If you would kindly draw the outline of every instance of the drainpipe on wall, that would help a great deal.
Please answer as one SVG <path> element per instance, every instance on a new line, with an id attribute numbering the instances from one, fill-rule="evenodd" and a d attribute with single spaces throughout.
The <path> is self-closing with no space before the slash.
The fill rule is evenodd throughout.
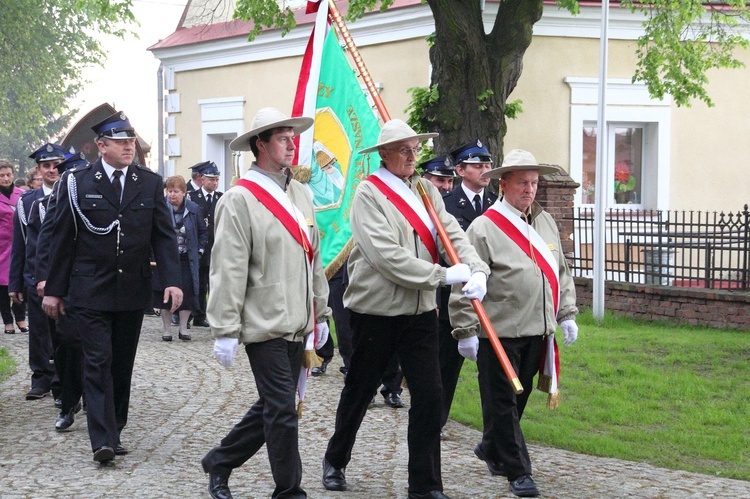
<path id="1" fill-rule="evenodd" d="M 164 96 L 163 73 L 163 65 L 160 63 L 157 73 L 157 87 L 158 117 L 157 136 L 158 172 L 163 178 L 165 174 L 164 147 Z"/>

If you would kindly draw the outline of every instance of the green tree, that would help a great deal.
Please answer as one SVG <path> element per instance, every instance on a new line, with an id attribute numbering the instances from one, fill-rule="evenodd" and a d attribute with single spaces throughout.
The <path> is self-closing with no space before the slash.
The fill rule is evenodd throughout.
<path id="1" fill-rule="evenodd" d="M 102 65 L 107 58 L 99 43 L 105 34 L 122 38 L 127 32 L 127 26 L 136 22 L 131 10 L 132 0 L 1 0 L 0 5 L 0 67 L 3 71 L 0 84 L 0 137 L 17 137 L 32 144 L 46 139 L 49 125 L 68 113 L 67 102 L 79 92 L 85 83 L 82 76 L 84 69 L 92 65 Z"/>
<path id="2" fill-rule="evenodd" d="M 422 100 L 411 106 L 412 122 L 422 131 L 428 130 L 441 132 L 436 152 L 441 153 L 476 137 L 486 137 L 489 148 L 500 156 L 506 129 L 506 104 L 521 75 L 524 55 L 532 40 L 532 29 L 543 13 L 543 0 L 503 0 L 497 3 L 498 12 L 490 32 L 484 33 L 480 0 L 425 0 L 432 12 L 435 22 L 435 32 L 430 49 L 432 71 L 430 88 L 414 95 Z M 621 0 L 621 6 L 643 14 L 645 33 L 637 42 L 638 65 L 633 78 L 644 82 L 654 98 L 670 94 L 678 105 L 689 105 L 692 100 L 699 99 L 711 106 L 711 101 L 705 90 L 707 70 L 714 68 L 740 67 L 741 63 L 732 54 L 737 47 L 747 47 L 747 41 L 737 32 L 738 24 L 748 20 L 748 1 L 730 0 L 722 2 L 693 0 Z M 295 24 L 292 10 L 280 8 L 278 0 L 237 0 L 235 18 L 254 21 L 254 28 L 250 35 L 250 41 L 265 27 L 278 27 L 285 35 Z M 386 10 L 395 0 L 350 0 L 346 19 L 355 20 L 371 9 Z M 560 7 L 578 14 L 578 0 L 556 0 Z M 706 16 L 709 22 L 701 22 Z"/>

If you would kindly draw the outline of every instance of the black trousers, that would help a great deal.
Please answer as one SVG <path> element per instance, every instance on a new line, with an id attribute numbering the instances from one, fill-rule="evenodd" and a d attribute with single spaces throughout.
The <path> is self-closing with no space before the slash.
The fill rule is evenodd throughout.
<path id="1" fill-rule="evenodd" d="M 36 287 L 27 286 L 25 296 L 29 319 L 29 366 L 32 373 L 31 388 L 40 388 L 46 391 L 53 389 L 53 396 L 58 399 L 59 383 L 53 383 L 55 376 L 55 370 L 50 361 L 53 357 L 53 350 L 50 331 L 50 319 L 43 311 L 41 306 L 42 298 L 37 295 Z"/>
<path id="2" fill-rule="evenodd" d="M 11 325 L 15 322 L 22 322 L 26 320 L 26 307 L 25 302 L 13 301 L 8 295 L 9 290 L 7 285 L 0 285 L 0 314 L 5 325 Z"/>
<path id="3" fill-rule="evenodd" d="M 51 330 L 52 334 L 54 350 L 55 370 L 60 381 L 60 398 L 62 402 L 61 413 L 66 413 L 79 402 L 83 393 L 83 356 L 80 337 L 80 325 L 76 322 L 71 314 L 61 314 L 55 325 Z"/>
<path id="4" fill-rule="evenodd" d="M 193 311 L 193 315 L 194 319 L 205 319 L 206 317 L 207 295 L 209 291 L 209 283 L 210 265 L 199 265 L 199 281 L 198 310 Z"/>
<path id="5" fill-rule="evenodd" d="M 523 387 L 523 393 L 516 395 L 498 360 L 488 339 L 480 339 L 477 363 L 484 424 L 483 438 L 481 444 L 482 450 L 489 459 L 503 462 L 510 481 L 522 475 L 532 475 L 530 458 L 520 424 L 528 399 L 533 389 L 533 380 L 538 370 L 543 347 L 543 335 L 518 338 L 500 338 L 501 343 Z"/>
<path id="6" fill-rule="evenodd" d="M 443 390 L 442 397 L 443 395 L 441 414 L 441 428 L 445 425 L 448 419 L 458 380 L 463 364 L 464 358 L 458 351 L 458 341 L 453 338 L 452 333 L 452 327 L 448 319 L 441 317 L 438 322 L 439 326 L 439 354 L 441 378 Z M 447 315 L 447 310 L 440 312 Z"/>
<path id="7" fill-rule="evenodd" d="M 352 333 L 350 323 L 350 311 L 343 306 L 343 295 L 346 288 L 344 282 L 345 264 L 328 280 L 329 290 L 328 306 L 332 309 L 333 320 L 335 324 L 339 354 L 341 355 L 345 369 L 348 369 L 353 348 L 352 343 Z M 317 350 L 317 354 L 325 360 L 329 361 L 333 358 L 334 346 L 332 335 L 321 349 Z"/>
<path id="8" fill-rule="evenodd" d="M 409 492 L 424 493 L 437 490 L 442 491 L 440 448 L 440 425 L 441 389 L 438 357 L 437 316 L 435 310 L 414 316 L 385 317 L 351 312 L 354 347 L 350 368 L 345 380 L 338 407 L 334 434 L 329 441 L 325 457 L 335 468 L 345 468 L 349 462 L 358 431 L 374 392 L 378 386 L 387 364 L 394 355 L 398 355 L 404 375 L 408 381 L 411 395 L 411 407 L 409 411 L 408 440 L 409 455 L 408 470 Z"/>
<path id="9" fill-rule="evenodd" d="M 79 325 L 81 345 L 83 355 L 84 393 L 86 399 L 88 428 L 92 450 L 96 450 L 103 446 L 113 447 L 119 443 L 122 430 L 127 425 L 132 373 L 143 319 L 143 310 L 112 312 L 70 307 L 67 311 L 70 320 Z"/>
<path id="10" fill-rule="evenodd" d="M 276 486 L 272 498 L 302 498 L 307 496 L 301 486 L 302 466 L 298 445 L 298 421 L 296 407 L 296 390 L 304 349 L 303 342 L 290 342 L 279 338 L 264 342 L 247 344 L 245 348 L 252 370 L 258 392 L 259 398 L 245 415 L 222 440 L 219 446 L 212 449 L 202 460 L 204 472 L 229 475 L 231 471 L 245 463 L 266 443 L 272 475 Z"/>

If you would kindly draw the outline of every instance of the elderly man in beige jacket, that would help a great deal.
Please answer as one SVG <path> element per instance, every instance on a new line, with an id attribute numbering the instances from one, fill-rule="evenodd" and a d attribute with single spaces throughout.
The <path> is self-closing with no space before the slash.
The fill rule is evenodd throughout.
<path id="1" fill-rule="evenodd" d="M 239 151 L 251 150 L 257 159 L 242 178 L 218 200 L 215 216 L 215 238 L 210 271 L 210 293 L 207 309 L 208 318 L 215 341 L 214 352 L 221 365 L 230 366 L 239 344 L 243 343 L 260 397 L 242 419 L 202 461 L 203 470 L 209 474 L 209 494 L 216 499 L 232 498 L 228 482 L 230 473 L 249 459 L 265 444 L 275 485 L 272 497 L 297 498 L 307 497 L 301 486 L 302 467 L 298 447 L 298 418 L 295 406 L 296 388 L 302 362 L 306 338 L 315 329 L 316 348 L 322 346 L 328 338 L 328 287 L 319 255 L 319 237 L 312 200 L 306 187 L 292 179 L 290 169 L 295 149 L 293 137 L 311 126 L 314 120 L 304 117 L 288 118 L 275 108 L 264 108 L 257 113 L 248 132 L 231 142 L 230 148 Z"/>
<path id="2" fill-rule="evenodd" d="M 444 498 L 440 466 L 440 414 L 442 391 L 438 355 L 438 335 L 436 306 L 436 289 L 441 285 L 467 282 L 463 289 L 467 296 L 480 299 L 484 296 L 488 267 L 478 257 L 455 218 L 445 211 L 441 194 L 428 180 L 422 178 L 414 171 L 420 142 L 438 134 L 417 134 L 402 120 L 390 120 L 383 126 L 377 144 L 360 152 L 364 153 L 378 151 L 382 166 L 359 184 L 351 209 L 351 225 L 354 244 L 348 262 L 350 282 L 344 296 L 344 305 L 351 310 L 354 349 L 337 410 L 335 428 L 323 461 L 323 485 L 329 490 L 347 490 L 344 469 L 350 460 L 357 432 L 388 361 L 396 353 L 409 386 L 411 398 L 408 434 L 409 461 L 408 468 L 409 498 Z M 436 229 L 417 190 L 418 182 L 425 189 L 463 263 L 447 268 L 440 266 Z"/>
<path id="3" fill-rule="evenodd" d="M 499 178 L 503 195 L 502 202 L 496 202 L 469 226 L 467 235 L 483 261 L 490 265 L 491 275 L 487 284 L 488 291 L 483 304 L 504 349 L 522 384 L 523 393 L 516 395 L 470 305 L 459 289 L 454 288 L 450 300 L 451 323 L 454 337 L 459 340 L 458 349 L 463 356 L 478 363 L 484 422 L 483 441 L 473 450 L 478 457 L 487 463 L 492 474 L 508 476 L 510 492 L 522 497 L 537 496 L 539 492 L 533 480 L 530 459 L 519 424 L 544 352 L 559 322 L 562 328 L 566 346 L 571 344 L 577 339 L 575 286 L 561 247 L 560 237 L 555 220 L 535 202 L 539 176 L 558 172 L 557 167 L 539 164 L 529 152 L 513 149 L 505 157 L 501 167 L 484 173 L 484 178 Z"/>

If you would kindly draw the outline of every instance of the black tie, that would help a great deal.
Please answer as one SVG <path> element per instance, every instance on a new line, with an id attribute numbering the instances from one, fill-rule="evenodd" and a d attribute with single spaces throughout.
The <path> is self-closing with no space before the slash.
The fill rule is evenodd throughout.
<path id="1" fill-rule="evenodd" d="M 207 203 L 209 207 L 211 206 L 212 202 L 212 194 L 208 193 L 206 197 L 207 199 Z"/>
<path id="2" fill-rule="evenodd" d="M 482 210 L 481 199 L 479 195 L 480 194 L 475 194 L 474 198 L 473 199 L 475 210 L 478 216 L 482 214 Z"/>
<path id="3" fill-rule="evenodd" d="M 113 174 L 114 179 L 112 184 L 115 191 L 118 202 L 119 203 L 122 197 L 122 186 L 120 178 L 124 173 L 120 170 L 115 170 Z"/>

